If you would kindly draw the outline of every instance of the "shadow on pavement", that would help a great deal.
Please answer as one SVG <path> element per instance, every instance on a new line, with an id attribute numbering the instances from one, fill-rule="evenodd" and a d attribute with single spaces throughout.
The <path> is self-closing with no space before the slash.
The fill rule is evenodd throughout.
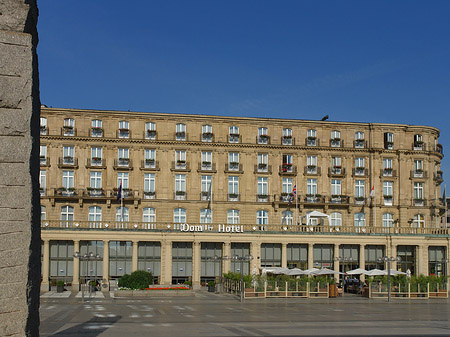
<path id="1" fill-rule="evenodd" d="M 108 329 L 113 327 L 114 323 L 115 323 L 121 319 L 121 316 L 117 316 L 113 317 L 95 317 L 90 320 L 74 326 L 64 330 L 50 336 L 56 336 L 63 337 L 68 336 L 97 336 L 104 332 Z"/>

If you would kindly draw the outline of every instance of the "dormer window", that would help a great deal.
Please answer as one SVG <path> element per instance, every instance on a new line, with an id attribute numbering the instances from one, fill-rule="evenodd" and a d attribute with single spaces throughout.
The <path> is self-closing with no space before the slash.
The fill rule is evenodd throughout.
<path id="1" fill-rule="evenodd" d="M 70 118 L 66 118 L 65 120 L 64 118 L 64 124 L 63 128 L 64 132 L 64 136 L 74 136 L 75 134 L 75 124 L 74 119 Z"/>
<path id="2" fill-rule="evenodd" d="M 413 146 L 414 150 L 423 150 L 424 146 L 423 138 L 421 134 L 415 134 L 414 137 L 414 142 Z"/>
<path id="3" fill-rule="evenodd" d="M 177 124 L 176 125 L 176 132 L 175 137 L 177 141 L 185 141 L 186 139 L 186 125 L 181 123 Z"/>
<path id="4" fill-rule="evenodd" d="M 41 117 L 40 120 L 40 135 L 47 135 L 48 131 L 47 126 L 47 118 L 43 117 Z"/>
<path id="5" fill-rule="evenodd" d="M 292 129 L 288 128 L 284 128 L 283 131 L 282 141 L 282 145 L 292 145 L 293 143 Z"/>
<path id="6" fill-rule="evenodd" d="M 145 127 L 145 139 L 154 140 L 156 139 L 156 124 L 152 122 L 146 122 Z"/>
<path id="7" fill-rule="evenodd" d="M 341 135 L 340 131 L 335 130 L 331 132 L 330 146 L 333 147 L 340 147 L 341 145 Z"/>
<path id="8" fill-rule="evenodd" d="M 269 142 L 269 138 L 270 138 L 268 134 L 268 129 L 264 127 L 260 127 L 258 130 L 258 144 L 268 144 Z"/>
<path id="9" fill-rule="evenodd" d="M 229 129 L 229 143 L 239 143 L 239 137 L 240 139 L 239 131 L 239 127 L 235 126 L 230 126 Z"/>
<path id="10" fill-rule="evenodd" d="M 354 147 L 357 148 L 364 148 L 365 146 L 364 132 L 360 131 L 359 131 L 355 133 L 355 138 Z"/>
<path id="11" fill-rule="evenodd" d="M 393 133 L 387 132 L 385 133 L 384 134 L 384 148 L 390 150 L 392 150 L 394 146 L 394 142 Z"/>
<path id="12" fill-rule="evenodd" d="M 212 126 L 210 125 L 203 125 L 202 128 L 202 141 L 205 142 L 212 142 L 213 138 Z"/>
<path id="13" fill-rule="evenodd" d="M 102 137 L 103 135 L 102 121 L 97 119 L 91 121 L 91 137 Z"/>
<path id="14" fill-rule="evenodd" d="M 119 124 L 119 138 L 129 138 L 130 134 L 129 126 L 129 122 L 127 121 L 120 121 Z"/>
<path id="15" fill-rule="evenodd" d="M 307 135 L 306 144 L 308 146 L 317 146 L 318 144 L 317 138 L 317 134 L 316 130 L 312 129 L 310 129 L 307 131 Z"/>

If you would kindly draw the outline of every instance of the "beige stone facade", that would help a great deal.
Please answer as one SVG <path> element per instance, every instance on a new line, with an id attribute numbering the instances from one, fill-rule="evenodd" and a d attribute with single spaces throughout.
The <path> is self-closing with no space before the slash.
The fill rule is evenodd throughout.
<path id="1" fill-rule="evenodd" d="M 272 119 L 44 108 L 41 112 L 41 188 L 43 259 L 43 289 L 48 289 L 49 280 L 63 279 L 75 285 L 85 268 L 70 256 L 74 251 L 95 249 L 107 263 L 95 262 L 96 268 L 86 267 L 89 275 L 103 280 L 105 284 L 126 272 L 138 269 L 150 269 L 164 284 L 191 279 L 195 286 L 230 270 L 236 271 L 241 268 L 230 260 L 213 261 L 211 257 L 250 254 L 255 258 L 244 271 L 255 272 L 259 267 L 272 265 L 308 267 L 321 266 L 345 270 L 351 267 L 374 263 L 374 257 L 399 255 L 404 258 L 398 267 L 418 274 L 447 273 L 446 262 L 449 250 L 449 231 L 441 227 L 440 220 L 444 207 L 440 198 L 442 146 L 438 142 L 439 130 L 433 127 L 387 124 Z M 318 217 L 310 216 L 312 211 L 321 212 Z"/>

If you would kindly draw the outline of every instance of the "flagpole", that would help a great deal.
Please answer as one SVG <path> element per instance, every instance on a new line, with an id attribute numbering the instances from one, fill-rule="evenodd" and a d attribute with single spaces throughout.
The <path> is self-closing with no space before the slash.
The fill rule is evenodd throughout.
<path id="1" fill-rule="evenodd" d="M 445 228 L 448 228 L 447 220 L 448 218 L 448 207 L 446 197 L 446 183 L 444 186 L 444 200 L 443 200 L 445 208 Z"/>
<path id="2" fill-rule="evenodd" d="M 296 225 L 300 224 L 299 223 L 298 216 L 298 199 L 297 192 L 295 193 L 296 207 Z M 297 177 L 296 179 L 296 183 L 295 187 L 297 184 Z"/>

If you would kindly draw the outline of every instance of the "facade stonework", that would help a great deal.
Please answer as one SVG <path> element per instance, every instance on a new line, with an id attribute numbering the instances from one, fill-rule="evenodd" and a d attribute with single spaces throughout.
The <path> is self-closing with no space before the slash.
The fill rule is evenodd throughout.
<path id="1" fill-rule="evenodd" d="M 110 281 L 135 269 L 149 269 L 165 284 L 190 280 L 197 286 L 230 270 L 236 271 L 238 267 L 229 261 L 210 262 L 213 256 L 252 254 L 256 258 L 245 267 L 247 272 L 256 272 L 259 267 L 273 265 L 311 267 L 320 265 L 340 269 L 349 267 L 340 265 L 337 258 L 352 255 L 352 265 L 364 266 L 373 262 L 373 254 L 398 254 L 405 258 L 398 269 L 411 269 L 417 274 L 446 273 L 448 268 L 443 264 L 426 258 L 430 247 L 441 260 L 448 255 L 448 230 L 441 227 L 440 219 L 444 208 L 440 195 L 442 147 L 438 142 L 439 130 L 433 127 L 392 124 L 357 123 L 252 118 L 47 108 L 41 110 L 41 183 L 43 266 L 43 290 L 60 278 L 77 287 L 81 276 L 102 280 L 106 289 Z M 94 250 L 104 259 L 85 268 L 72 258 L 73 252 Z M 67 253 L 55 256 L 57 248 Z"/>

